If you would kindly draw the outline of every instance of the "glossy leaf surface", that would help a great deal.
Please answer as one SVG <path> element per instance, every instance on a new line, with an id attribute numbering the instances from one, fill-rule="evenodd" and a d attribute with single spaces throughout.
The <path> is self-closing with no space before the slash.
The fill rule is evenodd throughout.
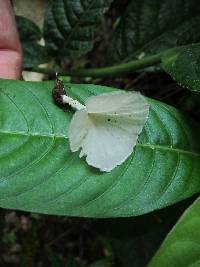
<path id="1" fill-rule="evenodd" d="M 54 82 L 28 82 L 0 80 L 0 207 L 24 210 L 52 214 L 94 217 L 108 217 L 133 216 L 146 213 L 156 209 L 159 209 L 188 197 L 200 191 L 200 182 L 199 178 L 200 158 L 199 128 L 192 120 L 171 107 L 154 100 L 148 100 L 151 106 L 149 117 L 134 151 L 125 163 L 108 173 L 101 172 L 94 168 L 88 166 L 84 159 L 80 159 L 77 153 L 72 153 L 69 148 L 68 137 L 68 128 L 73 112 L 64 112 L 52 103 L 51 92 Z M 111 91 L 115 89 L 102 86 L 80 85 L 66 86 L 67 91 L 70 96 L 76 98 L 83 103 L 89 96 Z"/>
<path id="2" fill-rule="evenodd" d="M 175 50 L 168 53 L 162 58 L 162 65 L 165 71 L 171 75 L 174 80 L 178 82 L 181 86 L 185 87 L 192 91 L 199 92 L 200 92 L 200 45 L 192 45 L 189 47 Z"/>

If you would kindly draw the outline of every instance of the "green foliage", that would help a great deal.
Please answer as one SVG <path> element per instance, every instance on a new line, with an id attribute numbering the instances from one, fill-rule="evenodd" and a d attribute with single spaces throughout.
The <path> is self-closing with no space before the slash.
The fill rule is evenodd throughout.
<path id="1" fill-rule="evenodd" d="M 48 51 L 52 54 L 58 56 L 69 58 L 76 58 L 88 52 L 93 48 L 94 36 L 94 30 L 96 25 L 102 18 L 103 13 L 107 10 L 112 0 L 80 0 L 76 1 L 70 0 L 60 0 L 56 1 L 52 1 L 46 13 L 45 21 L 44 26 L 44 36 L 46 43 Z"/>
<path id="2" fill-rule="evenodd" d="M 200 45 L 191 45 L 190 47 L 177 49 L 178 50 L 173 50 L 163 56 L 162 61 L 162 65 L 165 71 L 171 75 L 173 79 L 177 81 L 181 86 L 188 88 L 188 89 L 196 92 L 200 92 Z"/>
<path id="3" fill-rule="evenodd" d="M 200 39 L 200 34 L 199 30 L 200 24 L 200 6 L 198 0 L 192 0 L 188 1 L 182 0 L 162 0 L 164 1 L 156 0 L 130 0 L 127 8 L 121 17 L 120 21 L 115 30 L 110 51 L 112 54 L 112 59 L 116 61 L 128 59 L 148 54 L 157 53 L 176 46 L 198 42 Z"/>
<path id="4" fill-rule="evenodd" d="M 49 59 L 47 52 L 44 47 L 36 43 L 31 42 L 27 42 L 23 44 L 23 48 L 24 58 L 23 67 L 28 69 L 33 67 L 36 66 L 41 65 L 39 64 L 47 63 Z"/>
<path id="5" fill-rule="evenodd" d="M 35 23 L 28 19 L 24 17 L 20 16 L 16 16 L 16 21 L 20 37 L 21 42 L 31 41 L 37 41 L 41 39 L 42 37 L 42 31 L 41 33 L 40 29 Z"/>
<path id="6" fill-rule="evenodd" d="M 22 45 L 24 57 L 23 66 L 25 68 L 30 68 L 38 65 L 44 63 L 48 62 L 49 58 L 49 57 L 46 50 L 44 46 L 42 46 L 38 43 L 41 39 L 42 37 L 42 33 L 37 25 L 28 19 L 17 15 L 16 20 L 20 37 L 20 40 Z"/>
<path id="7" fill-rule="evenodd" d="M 0 157 L 0 207 L 25 210 L 50 214 L 78 216 L 101 217 L 133 216 L 159 209 L 188 197 L 195 193 L 200 191 L 199 170 L 200 158 L 199 127 L 191 119 L 184 116 L 174 108 L 160 102 L 149 99 L 151 107 L 149 118 L 137 145 L 133 153 L 126 162 L 109 173 L 103 173 L 87 165 L 84 159 L 79 159 L 78 154 L 70 151 L 68 141 L 67 131 L 73 112 L 64 112 L 52 103 L 51 92 L 54 82 L 38 83 L 0 80 L 0 123 L 1 146 Z M 115 90 L 104 86 L 84 85 L 70 85 L 67 90 L 68 94 L 82 102 L 89 96 Z"/>
<path id="8" fill-rule="evenodd" d="M 195 267 L 199 266 L 200 262 L 200 249 L 199 245 L 200 235 L 199 231 L 200 223 L 200 199 L 197 199 L 194 204 L 189 207 L 168 235 L 164 241 L 162 245 L 156 254 L 153 258 L 148 267 L 161 267 L 159 266 L 166 267 L 170 266 L 173 267 Z"/>

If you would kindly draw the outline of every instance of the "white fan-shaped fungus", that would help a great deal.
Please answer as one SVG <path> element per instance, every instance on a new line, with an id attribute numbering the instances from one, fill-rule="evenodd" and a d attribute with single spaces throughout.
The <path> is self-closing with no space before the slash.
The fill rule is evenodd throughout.
<path id="1" fill-rule="evenodd" d="M 63 102 L 68 103 L 73 101 L 73 107 L 77 107 L 78 111 L 74 114 L 69 127 L 69 137 L 70 147 L 73 152 L 80 150 L 80 157 L 85 156 L 88 164 L 100 169 L 102 171 L 108 172 L 125 161 L 132 152 L 134 147 L 148 117 L 149 109 L 149 105 L 143 96 L 138 92 L 115 92 L 113 93 L 107 93 L 96 96 L 89 97 L 84 106 L 75 100 L 65 98 L 68 96 L 63 96 Z"/>

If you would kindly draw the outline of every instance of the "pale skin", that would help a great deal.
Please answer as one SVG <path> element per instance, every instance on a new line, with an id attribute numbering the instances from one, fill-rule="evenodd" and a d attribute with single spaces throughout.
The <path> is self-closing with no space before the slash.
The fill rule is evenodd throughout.
<path id="1" fill-rule="evenodd" d="M 22 51 L 17 30 L 14 15 L 10 1 L 11 0 L 0 0 L 0 78 L 9 79 L 19 79 L 21 75 L 22 59 Z"/>

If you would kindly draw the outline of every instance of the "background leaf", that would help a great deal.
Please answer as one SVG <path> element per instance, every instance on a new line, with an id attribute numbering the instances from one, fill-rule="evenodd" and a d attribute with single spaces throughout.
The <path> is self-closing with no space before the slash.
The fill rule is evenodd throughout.
<path id="1" fill-rule="evenodd" d="M 18 16 L 16 16 L 16 20 L 20 37 L 21 45 L 22 43 L 23 53 L 23 67 L 26 68 L 30 68 L 38 65 L 44 63 L 48 62 L 49 58 L 49 57 L 46 50 L 44 46 L 40 45 L 39 42 L 40 41 L 42 37 L 42 33 L 40 29 L 35 23 L 28 19 L 24 17 Z"/>
<path id="2" fill-rule="evenodd" d="M 165 71 L 171 75 L 173 79 L 177 81 L 180 85 L 189 89 L 196 92 L 200 92 L 200 45 L 191 45 L 190 47 L 179 49 L 173 50 L 166 54 L 162 59 L 162 65 Z"/>
<path id="3" fill-rule="evenodd" d="M 42 34 L 39 27 L 33 22 L 30 20 L 24 17 L 20 16 L 16 16 L 16 21 L 19 32 L 20 38 L 21 41 L 23 42 L 28 40 L 29 41 L 37 41 L 41 39 L 42 38 Z"/>
<path id="4" fill-rule="evenodd" d="M 148 267 L 159 267 L 161 266 L 166 267 L 170 266 L 177 267 L 195 267 L 199 266 L 200 260 L 200 249 L 199 242 L 200 236 L 199 232 L 200 222 L 200 199 L 197 199 L 194 204 L 189 207 L 183 215 L 175 226 L 171 231 L 166 238 L 158 251 L 150 263 Z"/>
<path id="5" fill-rule="evenodd" d="M 139 215 L 164 207 L 188 197 L 195 193 L 200 191 L 199 171 L 200 159 L 199 127 L 191 120 L 173 108 L 154 100 L 149 100 L 151 107 L 149 118 L 137 145 L 133 153 L 126 162 L 109 173 L 103 173 L 87 165 L 84 159 L 79 159 L 78 154 L 70 152 L 67 136 L 67 130 L 72 116 L 72 112 L 65 113 L 53 104 L 51 94 L 54 82 L 41 83 L 0 80 L 0 117 L 0 133 L 1 137 L 0 162 L 0 207 L 18 209 L 51 214 L 96 217 L 110 217 Z M 67 88 L 68 94 L 82 102 L 90 95 L 108 92 L 114 89 L 108 87 L 78 84 Z"/>
<path id="6" fill-rule="evenodd" d="M 23 50 L 23 54 L 24 58 L 23 65 L 24 68 L 31 68 L 35 66 L 46 63 L 49 61 L 49 56 L 44 46 L 40 45 L 36 43 L 30 42 L 24 42 L 26 43 L 22 44 Z"/>
<path id="7" fill-rule="evenodd" d="M 155 53 L 163 51 L 172 47 L 197 42 L 200 40 L 200 34 L 199 30 L 200 24 L 200 6 L 198 0 L 192 0 L 188 1 L 182 0 L 162 0 L 164 1 L 156 0 L 131 0 L 126 10 L 122 16 L 118 25 L 115 30 L 112 41 L 110 52 L 112 55 L 113 60 L 119 61 L 145 55 L 146 54 Z"/>
<path id="8" fill-rule="evenodd" d="M 78 57 L 88 52 L 93 48 L 94 34 L 95 25 L 100 21 L 104 13 L 108 8 L 112 1 L 113 0 L 80 0 L 76 1 L 70 0 L 60 0 L 56 1 L 52 1 L 46 13 L 45 21 L 44 26 L 44 36 L 46 43 L 48 49 L 51 54 L 58 55 L 73 59 Z"/>

